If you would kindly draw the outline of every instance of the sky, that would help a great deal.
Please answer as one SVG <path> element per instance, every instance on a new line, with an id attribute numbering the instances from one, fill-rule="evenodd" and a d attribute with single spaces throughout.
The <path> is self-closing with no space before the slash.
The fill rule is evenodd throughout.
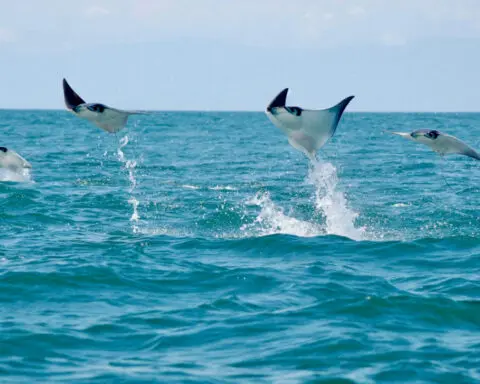
<path id="1" fill-rule="evenodd" d="M 480 111 L 480 22 L 480 1 L 473 0 L 84 0 L 80 2 L 71 0 L 0 0 L 0 109 L 17 108 L 64 109 L 61 81 L 64 76 L 73 88 L 88 102 L 101 102 L 117 108 L 153 110 L 246 110 L 261 111 L 285 86 L 290 88 L 288 104 L 309 108 L 327 108 L 349 95 L 356 95 L 348 111 Z"/>

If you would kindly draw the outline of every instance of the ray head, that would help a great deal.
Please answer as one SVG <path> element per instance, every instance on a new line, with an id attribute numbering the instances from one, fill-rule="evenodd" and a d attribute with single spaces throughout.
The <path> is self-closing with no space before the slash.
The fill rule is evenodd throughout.
<path id="1" fill-rule="evenodd" d="M 81 116 L 81 115 L 86 114 L 101 114 L 105 112 L 108 108 L 106 105 L 99 103 L 86 103 L 84 104 L 80 104 L 73 108 L 73 111 Z"/>
<path id="2" fill-rule="evenodd" d="M 413 131 L 410 135 L 415 139 L 424 138 L 431 140 L 436 140 L 441 134 L 439 131 L 435 130 L 424 129 L 420 129 L 420 130 Z"/>
<path id="3" fill-rule="evenodd" d="M 392 134 L 400 136 L 410 140 L 417 141 L 424 143 L 427 143 L 433 140 L 436 140 L 441 134 L 440 132 L 436 130 L 421 129 L 411 132 L 388 132 Z"/>

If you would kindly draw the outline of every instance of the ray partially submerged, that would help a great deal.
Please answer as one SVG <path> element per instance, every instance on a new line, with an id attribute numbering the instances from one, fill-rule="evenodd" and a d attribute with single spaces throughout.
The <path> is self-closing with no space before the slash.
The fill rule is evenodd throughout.
<path id="1" fill-rule="evenodd" d="M 354 96 L 350 96 L 344 99 L 334 106 L 326 109 L 318 110 L 310 110 L 295 106 L 286 106 L 286 101 L 288 88 L 284 88 L 272 101 L 267 107 L 265 111 L 270 121 L 287 135 L 289 143 L 296 149 L 302 152 L 312 161 L 316 161 L 316 152 L 327 143 L 330 138 L 334 135 L 342 115 L 345 109 Z"/>
<path id="2" fill-rule="evenodd" d="M 126 125 L 130 115 L 139 114 L 145 114 L 145 112 L 139 111 L 131 111 L 116 109 L 100 103 L 88 103 L 74 91 L 65 79 L 63 79 L 63 88 L 65 104 L 68 110 L 69 110 L 77 116 L 90 122 L 102 129 L 110 133 L 116 133 L 123 129 Z"/>
<path id="3" fill-rule="evenodd" d="M 16 152 L 14 150 L 4 147 L 0 147 L 0 168 L 5 168 L 10 170 L 16 172 L 20 171 L 26 168 L 32 168 L 31 164 Z"/>

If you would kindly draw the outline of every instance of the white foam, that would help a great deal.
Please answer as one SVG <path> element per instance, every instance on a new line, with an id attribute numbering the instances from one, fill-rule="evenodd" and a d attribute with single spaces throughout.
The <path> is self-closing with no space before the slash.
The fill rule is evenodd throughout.
<path id="1" fill-rule="evenodd" d="M 247 202 L 248 205 L 253 205 L 261 207 L 261 211 L 253 223 L 242 226 L 241 229 L 247 236 L 264 236 L 274 234 L 288 234 L 303 237 L 312 237 L 326 234 L 325 231 L 319 225 L 296 219 L 285 214 L 282 208 L 276 206 L 271 199 L 269 193 L 258 194 Z"/>
<path id="2" fill-rule="evenodd" d="M 325 233 L 343 236 L 356 240 L 364 240 L 365 228 L 356 228 L 354 223 L 359 214 L 347 207 L 347 200 L 343 192 L 337 190 L 338 178 L 336 168 L 330 163 L 315 162 L 310 169 L 307 181 L 315 187 L 315 208 L 326 218 L 325 227 Z"/>
<path id="3" fill-rule="evenodd" d="M 210 190 L 221 191 L 236 191 L 237 189 L 231 186 L 217 186 L 219 185 L 212 187 L 207 188 Z"/>
<path id="4" fill-rule="evenodd" d="M 395 203 L 394 205 L 393 203 L 393 207 L 406 207 L 410 206 L 410 204 L 402 203 Z"/>
<path id="5" fill-rule="evenodd" d="M 268 193 L 261 193 L 247 201 L 247 205 L 259 206 L 261 210 L 254 222 L 241 227 L 242 232 L 247 236 L 278 234 L 288 234 L 303 237 L 319 236 L 332 234 L 347 237 L 353 240 L 365 240 L 365 228 L 355 228 L 355 221 L 358 215 L 348 207 L 348 202 L 345 196 L 341 191 L 337 190 L 338 180 L 336 169 L 331 163 L 318 163 L 312 165 L 307 178 L 307 183 L 314 186 L 314 209 L 324 218 L 324 222 L 313 222 L 300 220 L 290 215 L 285 214 L 284 210 L 273 202 Z"/>
<path id="6" fill-rule="evenodd" d="M 181 187 L 187 189 L 197 190 L 201 188 L 200 187 L 192 185 L 184 184 L 186 185 L 182 185 Z"/>
<path id="7" fill-rule="evenodd" d="M 211 187 L 204 187 L 193 185 L 188 184 L 184 184 L 180 186 L 185 189 L 198 190 L 203 188 L 203 189 L 207 188 L 205 189 L 216 191 L 236 191 L 237 189 L 231 186 L 219 186 L 219 185 Z"/>

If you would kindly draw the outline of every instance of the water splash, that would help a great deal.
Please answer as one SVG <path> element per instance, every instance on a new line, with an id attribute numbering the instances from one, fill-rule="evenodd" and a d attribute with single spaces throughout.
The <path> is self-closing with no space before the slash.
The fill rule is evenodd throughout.
<path id="1" fill-rule="evenodd" d="M 315 187 L 315 207 L 317 211 L 325 217 L 325 230 L 327 234 L 332 234 L 349 237 L 354 240 L 364 240 L 365 228 L 356 228 L 354 223 L 359 214 L 348 208 L 347 204 L 347 200 L 343 192 L 337 190 L 338 181 L 337 170 L 331 163 L 322 163 L 318 161 L 314 163 L 313 162 L 308 174 L 307 181 Z"/>
<path id="2" fill-rule="evenodd" d="M 134 192 L 137 185 L 137 181 L 135 177 L 135 169 L 138 163 L 134 160 L 130 160 L 126 158 L 123 149 L 129 142 L 129 138 L 126 134 L 120 141 L 120 145 L 117 151 L 118 160 L 123 163 L 125 168 L 128 172 L 128 176 L 130 183 L 129 191 L 130 197 L 128 203 L 132 205 L 132 214 L 129 220 L 134 223 L 132 228 L 135 233 L 139 230 L 137 225 L 140 219 L 139 211 L 138 210 L 139 202 L 134 195 Z"/>
<path id="3" fill-rule="evenodd" d="M 132 217 L 131 215 L 130 221 L 138 222 L 140 218 L 138 211 L 138 208 L 139 202 L 135 197 L 131 197 L 128 201 L 132 206 L 133 210 Z"/>
<path id="4" fill-rule="evenodd" d="M 129 192 L 132 193 L 135 189 L 137 185 L 137 182 L 135 178 L 134 172 L 137 165 L 136 161 L 132 160 L 127 160 L 125 164 L 125 168 L 128 170 L 129 176 L 129 180 L 131 184 Z"/>
<path id="5" fill-rule="evenodd" d="M 253 205 L 258 206 L 262 209 L 253 223 L 243 225 L 240 229 L 248 236 L 253 236 L 257 235 L 264 236 L 274 234 L 287 234 L 302 237 L 312 237 L 326 234 L 320 225 L 296 219 L 285 214 L 282 208 L 276 206 L 270 197 L 269 192 L 259 193 L 251 199 L 247 201 L 247 205 Z"/>
<path id="6" fill-rule="evenodd" d="M 123 150 L 124 147 L 128 144 L 129 140 L 128 135 L 125 135 L 124 137 L 120 139 L 120 145 L 118 149 L 117 150 L 118 160 L 124 163 L 126 162 L 126 159 Z"/>
<path id="7" fill-rule="evenodd" d="M 3 168 L 1 169 L 0 170 L 0 182 L 33 182 L 31 173 L 30 169 L 25 168 L 16 172 L 12 170 Z"/>
<path id="8" fill-rule="evenodd" d="M 285 214 L 282 208 L 275 205 L 268 193 L 259 193 L 253 198 L 247 201 L 247 205 L 259 206 L 261 210 L 253 223 L 242 225 L 241 230 L 248 236 L 255 235 L 288 234 L 303 237 L 308 237 L 326 235 L 337 235 L 347 237 L 353 240 L 365 240 L 365 228 L 355 228 L 355 221 L 358 214 L 347 207 L 348 202 L 344 194 L 337 189 L 338 179 L 336 168 L 330 163 L 315 162 L 312 166 L 307 177 L 307 183 L 313 185 L 315 194 L 313 203 L 315 209 L 325 221 L 319 223 L 300 220 Z"/>

